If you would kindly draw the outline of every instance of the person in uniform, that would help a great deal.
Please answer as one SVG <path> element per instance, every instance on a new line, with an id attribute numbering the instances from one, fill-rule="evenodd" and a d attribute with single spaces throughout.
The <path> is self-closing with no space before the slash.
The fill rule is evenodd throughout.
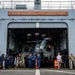
<path id="1" fill-rule="evenodd" d="M 36 61 L 37 59 L 38 68 L 40 68 L 41 60 L 41 58 L 40 54 L 37 54 Z"/>
<path id="2" fill-rule="evenodd" d="M 2 68 L 2 56 L 0 56 L 0 68 Z"/>
<path id="3" fill-rule="evenodd" d="M 22 68 L 26 67 L 25 66 L 25 58 L 24 60 L 25 57 L 23 53 L 22 52 L 21 59 L 22 64 L 21 62 L 22 65 Z"/>
<path id="4" fill-rule="evenodd" d="M 32 57 L 32 68 L 36 67 L 35 66 L 36 56 L 34 54 Z"/>
<path id="5" fill-rule="evenodd" d="M 5 69 L 5 57 L 3 53 L 2 56 L 2 68 Z"/>
<path id="6" fill-rule="evenodd" d="M 9 68 L 9 59 L 10 59 L 8 55 L 6 55 L 5 60 L 5 67 L 8 68 Z"/>
<path id="7" fill-rule="evenodd" d="M 66 66 L 66 64 L 67 58 L 65 54 L 62 55 L 62 60 L 63 64 L 62 62 L 62 67 L 65 68 Z"/>
<path id="8" fill-rule="evenodd" d="M 11 54 L 9 57 L 10 59 L 10 67 L 13 68 L 14 62 L 14 58 Z"/>
<path id="9" fill-rule="evenodd" d="M 29 68 L 32 68 L 32 54 L 29 54 L 28 59 L 29 64 Z"/>
<path id="10" fill-rule="evenodd" d="M 73 54 L 70 55 L 70 61 L 71 59 L 73 70 L 75 67 L 74 62 L 75 58 Z"/>

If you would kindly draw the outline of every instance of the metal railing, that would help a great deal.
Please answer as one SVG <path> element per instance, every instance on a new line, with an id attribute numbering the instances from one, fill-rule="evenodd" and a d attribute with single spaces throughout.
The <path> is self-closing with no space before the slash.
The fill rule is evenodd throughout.
<path id="1" fill-rule="evenodd" d="M 75 1 L 43 1 L 41 5 L 42 9 L 75 9 Z"/>
<path id="2" fill-rule="evenodd" d="M 45 0 L 41 2 L 41 9 L 75 9 L 75 1 L 45 1 Z M 21 1 L 16 1 L 10 0 L 12 1 L 0 1 L 0 9 L 15 9 L 16 5 L 17 5 L 21 4 L 22 6 L 22 4 L 27 6 L 27 9 L 34 9 L 34 0 L 27 1 L 29 0 Z"/>
<path id="3" fill-rule="evenodd" d="M 12 1 L 0 1 L 0 9 L 15 9 L 16 7 L 16 5 L 26 5 L 28 7 L 26 8 L 33 9 L 34 9 L 34 1 L 33 0 L 31 1 L 14 1 L 10 0 Z"/>

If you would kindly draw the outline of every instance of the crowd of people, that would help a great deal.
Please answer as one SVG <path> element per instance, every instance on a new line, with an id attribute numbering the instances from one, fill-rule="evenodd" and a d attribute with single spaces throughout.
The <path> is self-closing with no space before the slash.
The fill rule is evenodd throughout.
<path id="1" fill-rule="evenodd" d="M 29 68 L 33 68 L 36 64 L 37 63 L 38 64 L 38 68 L 40 68 L 41 61 L 41 57 L 40 54 L 36 54 L 38 55 L 36 56 L 33 55 L 33 57 L 31 53 L 28 57 L 29 67 Z"/>
<path id="2" fill-rule="evenodd" d="M 67 57 L 64 53 L 62 56 L 59 52 L 56 58 L 58 62 L 58 69 L 63 68 L 61 67 L 67 68 L 67 65 L 69 65 L 68 61 L 69 63 L 69 61 L 70 59 L 72 63 L 71 65 L 73 68 L 74 70 L 75 66 L 75 58 L 72 53 L 69 57 L 69 60 L 68 59 L 68 55 Z"/>
<path id="3" fill-rule="evenodd" d="M 3 53 L 0 57 L 0 68 L 6 69 L 11 68 L 25 68 L 27 64 L 25 63 L 28 63 L 28 67 L 31 68 L 35 68 L 37 62 L 38 68 L 42 67 L 41 66 L 41 59 L 42 61 L 40 54 L 39 53 L 35 55 L 30 54 L 27 56 L 26 57 L 24 53 L 19 53 L 21 54 L 15 55 L 17 56 L 7 55 L 5 57 Z M 60 67 L 65 67 L 66 69 L 68 62 L 68 56 L 64 55 L 66 54 L 60 55 L 60 53 L 58 53 L 58 56 L 57 54 L 56 58 L 58 62 L 58 69 L 62 68 Z M 73 62 L 73 67 L 74 65 L 74 56 L 71 54 L 70 58 Z M 45 63 L 45 65 L 46 65 L 46 64 Z"/>
<path id="4" fill-rule="evenodd" d="M 13 63 L 14 57 L 10 55 L 6 55 L 6 57 L 3 53 L 0 57 L 0 68 L 6 69 L 5 68 L 13 67 L 14 66 Z"/>
<path id="5" fill-rule="evenodd" d="M 26 57 L 25 54 L 21 53 L 15 56 L 9 55 L 4 56 L 4 55 L 3 53 L 0 57 L 0 67 L 4 69 L 13 68 L 25 68 L 26 64 L 27 61 L 28 63 L 29 68 L 34 68 L 37 61 L 38 67 L 39 69 L 40 67 L 41 62 L 41 58 L 40 54 L 35 55 L 37 56 L 30 54 L 28 54 L 30 55 Z"/>

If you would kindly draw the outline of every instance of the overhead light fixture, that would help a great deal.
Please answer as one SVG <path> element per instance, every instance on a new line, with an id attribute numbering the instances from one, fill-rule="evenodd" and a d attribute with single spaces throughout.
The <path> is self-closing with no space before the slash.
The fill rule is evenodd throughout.
<path id="1" fill-rule="evenodd" d="M 31 34 L 27 34 L 27 36 L 31 36 Z"/>
<path id="2" fill-rule="evenodd" d="M 38 34 L 40 33 L 35 33 L 36 36 L 40 35 Z"/>
<path id="3" fill-rule="evenodd" d="M 27 34 L 28 42 L 29 40 L 29 36 L 30 38 L 31 34 Z"/>
<path id="4" fill-rule="evenodd" d="M 37 40 L 37 36 L 39 35 L 39 33 L 35 33 L 36 38 Z"/>
<path id="5" fill-rule="evenodd" d="M 44 37 L 47 35 L 45 34 L 40 35 L 43 37 Z"/>

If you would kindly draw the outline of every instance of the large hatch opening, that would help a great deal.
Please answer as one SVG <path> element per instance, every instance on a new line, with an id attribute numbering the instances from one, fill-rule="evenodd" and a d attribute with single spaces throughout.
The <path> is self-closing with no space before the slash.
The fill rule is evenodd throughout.
<path id="1" fill-rule="evenodd" d="M 59 52 L 62 54 L 60 55 L 66 54 L 68 57 L 68 37 L 67 28 L 9 28 L 8 31 L 8 44 L 7 49 L 8 47 L 7 52 L 7 54 L 10 54 L 14 56 L 20 53 L 24 53 L 26 57 L 27 56 L 31 53 L 34 55 L 37 53 L 35 52 L 39 52 L 41 56 L 41 67 L 53 67 L 53 62 L 56 57 L 57 53 Z M 68 62 L 66 63 L 68 64 Z M 68 67 L 68 65 L 66 66 Z M 27 65 L 27 62 L 26 63 Z"/>

